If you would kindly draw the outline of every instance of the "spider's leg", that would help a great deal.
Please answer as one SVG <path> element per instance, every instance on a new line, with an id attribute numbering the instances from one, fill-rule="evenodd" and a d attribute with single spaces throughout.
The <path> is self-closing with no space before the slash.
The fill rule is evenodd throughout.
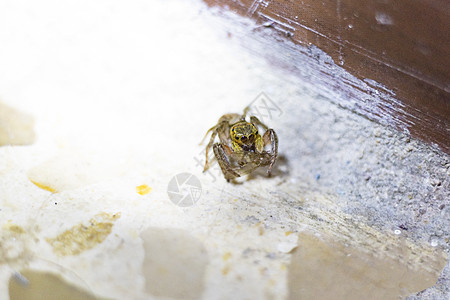
<path id="1" fill-rule="evenodd" d="M 230 160 L 230 155 L 232 152 L 230 148 L 226 145 L 218 144 L 220 143 L 215 143 L 213 146 L 214 153 L 219 164 L 221 168 L 226 180 L 229 181 L 237 177 L 240 177 L 240 174 L 235 171 L 232 166 Z"/>
<path id="2" fill-rule="evenodd" d="M 218 133 L 219 139 L 221 144 L 226 145 L 230 147 L 231 146 L 230 127 L 231 127 L 229 122 L 227 121 L 225 122 L 223 122 L 222 126 L 219 128 Z"/>
<path id="3" fill-rule="evenodd" d="M 233 170 L 237 171 L 241 176 L 244 175 L 249 174 L 254 170 L 261 166 L 261 164 L 265 161 L 268 161 L 267 158 L 264 160 L 264 157 L 267 156 L 267 152 L 266 155 L 255 152 L 247 152 L 243 151 L 245 152 L 237 152 L 239 153 L 234 152 L 231 154 L 231 158 L 234 162 L 235 160 L 239 166 Z M 267 162 L 266 165 L 268 164 Z"/>
<path id="4" fill-rule="evenodd" d="M 270 154 L 270 159 L 269 166 L 267 172 L 269 176 L 271 173 L 272 168 L 277 158 L 278 154 L 278 138 L 274 130 L 273 129 L 269 129 L 264 133 L 263 137 L 263 141 L 264 145 L 265 146 L 269 144 L 271 145 L 271 149 L 268 153 Z"/>
<path id="5" fill-rule="evenodd" d="M 250 118 L 250 122 L 254 125 L 256 126 L 257 125 L 261 126 L 265 131 L 269 130 L 268 126 L 267 126 L 263 123 L 256 117 L 255 116 L 251 116 Z"/>
<path id="6" fill-rule="evenodd" d="M 203 171 L 204 172 L 205 172 L 209 169 L 210 165 L 210 163 L 208 160 L 208 156 L 210 148 L 213 146 L 214 140 L 217 134 L 217 126 L 214 127 L 209 130 L 214 129 L 213 133 L 212 134 L 209 142 L 207 146 L 206 145 L 205 158 L 205 165 Z"/>
<path id="7" fill-rule="evenodd" d="M 246 106 L 244 109 L 243 114 L 241 117 L 241 120 L 245 120 L 247 114 L 250 108 L 250 106 Z"/>
<path id="8" fill-rule="evenodd" d="M 236 113 L 229 113 L 224 115 L 219 119 L 218 123 L 221 123 L 223 121 L 228 121 L 229 123 L 233 123 L 239 121 L 240 117 L 240 115 Z"/>
<path id="9" fill-rule="evenodd" d="M 208 157 L 209 151 L 213 144 L 215 138 L 218 134 L 221 144 L 225 145 L 229 145 L 231 140 L 230 135 L 230 126 L 229 119 L 235 118 L 235 114 L 227 114 L 229 115 L 224 115 L 220 120 L 219 118 L 220 123 L 219 123 L 214 127 L 216 127 L 206 148 L 206 160 L 205 164 L 204 173 L 210 167 L 212 162 L 208 162 Z"/>
<path id="10" fill-rule="evenodd" d="M 228 123 L 229 125 L 230 122 L 239 120 L 239 115 L 237 114 L 225 114 L 219 119 L 216 125 L 212 127 L 208 130 L 203 138 L 199 144 L 199 145 L 203 144 L 204 141 L 208 135 L 211 131 L 218 131 L 220 127 L 221 126 L 226 123 Z"/>
<path id="11" fill-rule="evenodd" d="M 200 145 L 202 145 L 204 141 L 210 132 L 217 129 L 218 125 L 217 123 L 216 125 L 212 127 L 208 130 L 203 138 L 199 144 Z"/>
<path id="12" fill-rule="evenodd" d="M 269 128 L 256 117 L 251 115 L 250 120 L 252 124 L 261 126 L 266 131 L 263 136 L 262 139 L 263 148 L 268 145 L 270 144 L 271 148 L 269 152 L 263 152 L 270 155 L 270 159 L 267 161 L 266 157 L 262 160 L 266 161 L 262 164 L 269 164 L 269 166 L 267 172 L 270 176 L 272 168 L 277 158 L 278 154 L 278 138 L 274 130 Z"/>
<path id="13" fill-rule="evenodd" d="M 249 174 L 262 165 L 268 165 L 270 161 L 271 157 L 268 152 L 259 153 L 255 152 L 244 151 L 242 152 L 231 152 L 229 155 L 229 159 L 231 163 L 233 171 L 237 173 L 241 176 Z"/>

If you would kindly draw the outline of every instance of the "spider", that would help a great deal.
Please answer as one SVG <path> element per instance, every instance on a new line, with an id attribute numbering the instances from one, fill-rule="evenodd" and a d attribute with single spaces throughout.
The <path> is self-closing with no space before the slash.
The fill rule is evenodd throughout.
<path id="1" fill-rule="evenodd" d="M 212 132 L 210 140 L 206 148 L 206 159 L 203 172 L 207 171 L 210 167 L 212 162 L 208 162 L 208 154 L 212 146 L 216 158 L 220 166 L 225 178 L 228 182 L 233 179 L 250 173 L 259 167 L 268 165 L 267 174 L 271 175 L 272 168 L 278 156 L 278 139 L 274 130 L 270 129 L 255 116 L 250 116 L 250 123 L 245 120 L 250 106 L 246 106 L 242 115 L 234 113 L 224 115 L 218 120 L 217 124 L 208 130 L 200 145 L 210 132 Z M 258 126 L 265 130 L 265 133 L 261 136 L 258 131 Z M 218 134 L 220 142 L 214 143 L 215 138 Z"/>

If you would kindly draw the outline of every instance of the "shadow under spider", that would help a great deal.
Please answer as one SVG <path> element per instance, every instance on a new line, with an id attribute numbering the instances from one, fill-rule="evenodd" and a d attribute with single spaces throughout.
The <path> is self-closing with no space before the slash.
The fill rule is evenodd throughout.
<path id="1" fill-rule="evenodd" d="M 285 155 L 279 154 L 281 155 L 278 155 L 277 159 L 274 165 L 273 164 L 272 172 L 270 176 L 267 173 L 267 167 L 260 167 L 255 170 L 251 173 L 247 175 L 247 178 L 243 181 L 231 180 L 230 182 L 234 184 L 242 184 L 245 182 L 253 180 L 261 177 L 264 178 L 271 178 L 276 177 L 283 178 L 289 176 L 289 171 L 290 169 L 289 162 Z"/>

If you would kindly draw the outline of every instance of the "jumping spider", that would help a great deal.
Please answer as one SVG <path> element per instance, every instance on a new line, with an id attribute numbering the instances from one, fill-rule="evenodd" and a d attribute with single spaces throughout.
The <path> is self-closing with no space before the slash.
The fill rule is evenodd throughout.
<path id="1" fill-rule="evenodd" d="M 249 107 L 246 107 L 242 115 L 236 114 L 225 114 L 219 119 L 217 124 L 208 130 L 203 140 L 212 132 L 211 138 L 206 148 L 206 159 L 203 172 L 207 171 L 211 166 L 211 162 L 208 162 L 208 154 L 212 146 L 216 158 L 227 181 L 250 173 L 259 167 L 268 165 L 267 174 L 270 176 L 272 168 L 278 156 L 278 139 L 274 130 L 270 129 L 255 116 L 250 116 L 250 123 L 245 120 Z M 265 130 L 265 133 L 261 136 L 258 132 L 258 126 Z M 220 142 L 213 144 L 217 135 L 219 136 Z M 269 145 L 271 149 L 265 150 Z"/>

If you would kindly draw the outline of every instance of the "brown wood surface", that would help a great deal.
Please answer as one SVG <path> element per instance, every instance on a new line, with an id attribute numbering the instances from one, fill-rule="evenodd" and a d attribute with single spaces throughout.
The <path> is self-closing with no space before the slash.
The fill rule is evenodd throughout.
<path id="1" fill-rule="evenodd" d="M 314 44 L 332 57 L 335 62 L 360 79 L 368 78 L 377 81 L 395 93 L 395 97 L 402 103 L 402 109 L 389 112 L 400 122 L 408 124 L 408 130 L 412 135 L 430 143 L 436 144 L 444 151 L 450 154 L 450 1 L 444 0 L 399 1 L 383 0 L 325 0 L 321 1 L 309 0 L 298 1 L 280 0 L 255 1 L 247 0 L 204 0 L 210 5 L 220 5 L 238 13 L 255 19 L 261 23 L 270 24 L 295 42 L 306 45 Z M 367 115 L 362 102 L 360 113 Z"/>

